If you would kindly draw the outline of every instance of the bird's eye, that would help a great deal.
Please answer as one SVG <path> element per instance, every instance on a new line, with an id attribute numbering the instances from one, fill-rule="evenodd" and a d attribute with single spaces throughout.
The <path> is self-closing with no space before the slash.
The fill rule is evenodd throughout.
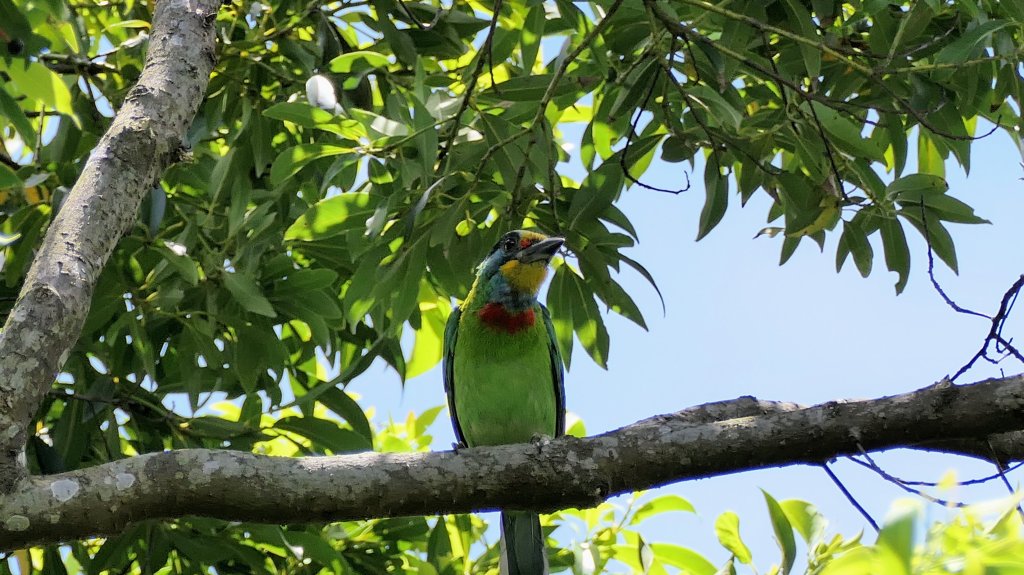
<path id="1" fill-rule="evenodd" d="M 502 247 L 505 252 L 512 252 L 517 247 L 518 243 L 515 237 L 510 236 L 505 238 L 502 242 Z"/>

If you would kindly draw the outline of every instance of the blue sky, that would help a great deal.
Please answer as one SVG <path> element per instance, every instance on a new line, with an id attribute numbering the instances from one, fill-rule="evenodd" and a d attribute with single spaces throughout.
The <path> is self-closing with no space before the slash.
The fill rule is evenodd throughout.
<path id="1" fill-rule="evenodd" d="M 839 275 L 834 268 L 835 233 L 828 240 L 824 254 L 810 240 L 803 243 L 786 266 L 778 266 L 780 238 L 752 238 L 764 225 L 770 199 L 760 193 L 742 210 L 735 194 L 723 223 L 700 243 L 694 241 L 704 194 L 701 177 L 691 177 L 695 187 L 678 196 L 630 188 L 619 205 L 637 226 L 641 243 L 627 254 L 649 267 L 665 296 L 667 311 L 663 317 L 656 293 L 635 273 L 620 278 L 647 316 L 649 333 L 612 313 L 606 316 L 612 344 L 608 371 L 596 367 L 576 345 L 571 371 L 567 375 L 568 410 L 584 420 L 589 434 L 601 433 L 653 415 L 743 395 L 810 404 L 841 398 L 869 398 L 915 390 L 956 371 L 977 350 L 989 328 L 987 321 L 953 313 L 928 283 L 926 247 L 916 231 L 906 226 L 912 254 L 911 280 L 903 295 L 894 295 L 895 273 L 886 272 L 881 247 L 876 241 L 874 271 L 868 279 L 860 278 L 850 261 Z M 1024 185 L 1019 153 L 1008 137 L 998 134 L 975 143 L 970 177 L 951 163 L 946 167 L 952 194 L 968 202 L 994 225 L 950 225 L 960 261 L 960 276 L 940 266 L 936 274 L 948 293 L 963 306 L 993 313 L 1004 291 L 1024 270 L 1024 228 L 1014 222 L 1024 213 Z M 760 569 L 778 561 L 760 488 L 779 499 L 798 498 L 815 503 L 830 521 L 830 531 L 851 535 L 868 526 L 821 469 L 797 466 L 677 483 L 658 491 L 683 495 L 697 507 L 697 516 L 675 514 L 648 522 L 644 531 L 648 539 L 692 547 L 719 564 L 729 556 L 714 540 L 714 519 L 731 508 L 741 516 L 741 529 Z M 363 406 L 376 406 L 378 423 L 445 402 L 438 368 L 401 385 L 391 371 L 374 367 L 349 387 L 364 396 Z M 953 468 L 961 480 L 992 473 L 992 465 L 965 458 L 901 451 L 875 457 L 891 473 L 911 479 L 935 480 Z M 833 469 L 877 521 L 903 492 L 853 463 L 839 461 Z M 654 163 L 644 181 L 671 187 L 687 164 Z M 1005 488 L 993 482 L 980 488 L 962 489 L 950 495 L 970 502 L 1006 496 Z M 439 419 L 433 428 L 436 449 L 450 445 L 453 437 L 447 420 Z M 999 368 L 982 364 L 959 381 L 970 382 L 999 374 Z M 1024 369 L 1008 360 L 1002 367 L 1008 375 Z M 1009 322 L 1006 333 L 1012 337 L 1021 322 Z M 934 505 L 930 512 L 937 519 L 946 512 Z"/>

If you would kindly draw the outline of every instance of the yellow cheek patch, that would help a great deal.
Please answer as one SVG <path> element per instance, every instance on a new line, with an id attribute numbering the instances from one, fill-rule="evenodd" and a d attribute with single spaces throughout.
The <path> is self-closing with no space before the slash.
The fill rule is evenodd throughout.
<path id="1" fill-rule="evenodd" d="M 526 293 L 536 294 L 547 275 L 547 262 L 536 262 L 524 264 L 516 260 L 510 260 L 499 268 L 511 286 L 518 291 Z"/>

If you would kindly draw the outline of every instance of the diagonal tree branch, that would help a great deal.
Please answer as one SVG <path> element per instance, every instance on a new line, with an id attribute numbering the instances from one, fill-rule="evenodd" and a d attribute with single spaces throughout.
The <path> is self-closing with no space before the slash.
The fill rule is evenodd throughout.
<path id="1" fill-rule="evenodd" d="M 925 448 L 985 457 L 974 445 L 987 445 L 984 438 L 995 435 L 993 444 L 1015 449 L 1006 459 L 1024 458 L 1024 442 L 1001 442 L 998 434 L 1024 428 L 1024 374 L 959 387 L 945 381 L 914 392 L 871 400 L 832 402 L 810 407 L 745 397 L 654 417 L 590 439 L 567 437 L 545 442 L 431 453 L 370 453 L 326 457 L 282 458 L 219 450 L 192 449 L 144 455 L 68 473 L 26 479 L 0 501 L 0 552 L 30 545 L 119 532 L 136 520 L 197 515 L 232 520 L 280 523 L 355 519 L 385 516 L 463 512 L 504 507 L 541 510 L 592 505 L 609 496 L 683 480 L 775 466 L 822 463 L 838 456 L 917 445 L 927 441 Z"/>
<path id="2" fill-rule="evenodd" d="M 199 107 L 215 60 L 214 24 L 220 0 L 162 0 L 157 3 L 146 64 L 138 83 L 128 94 L 112 125 L 93 151 L 71 193 L 57 215 L 38 250 L 19 297 L 0 335 L 0 494 L 9 491 L 26 472 L 17 460 L 25 445 L 27 426 L 80 334 L 98 276 L 121 236 L 133 225 L 141 198 L 152 188 L 166 167 L 176 160 L 185 133 Z"/>

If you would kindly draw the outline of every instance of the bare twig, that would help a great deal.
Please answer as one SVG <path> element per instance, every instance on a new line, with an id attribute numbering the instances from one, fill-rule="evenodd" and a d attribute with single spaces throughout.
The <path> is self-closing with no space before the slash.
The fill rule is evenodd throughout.
<path id="1" fill-rule="evenodd" d="M 468 106 L 479 77 L 487 60 L 486 55 L 490 54 L 491 46 L 495 33 L 503 0 L 495 0 L 493 14 L 487 35 L 477 57 L 477 61 L 466 86 L 460 106 L 456 113 L 451 120 L 452 124 L 450 132 L 444 146 L 440 150 L 437 162 L 439 175 L 446 170 L 451 150 L 460 128 L 461 118 Z"/>
<path id="2" fill-rule="evenodd" d="M 1024 363 L 1024 356 L 1006 339 L 1002 335 L 1003 326 L 1018 294 L 1024 287 L 1024 275 L 1021 275 L 1004 294 L 998 311 L 991 319 L 991 328 L 978 352 L 951 377 L 949 381 L 954 381 L 970 369 L 978 359 L 984 359 L 994 362 L 988 355 L 989 345 L 994 342 L 997 344 L 997 351 L 1007 356 L 1011 356 Z"/>
<path id="3" fill-rule="evenodd" d="M 968 486 L 984 484 L 1000 478 L 1004 473 L 1008 473 L 1017 469 L 1024 465 L 1024 461 L 1020 461 L 1011 466 L 1004 469 L 1000 472 L 995 474 L 963 481 L 956 481 L 957 485 L 964 486 Z M 940 486 L 940 482 L 915 480 L 908 480 L 890 475 L 892 478 L 906 486 L 935 487 Z M 864 467 L 874 470 L 871 464 L 854 457 L 849 457 L 847 459 Z"/>
<path id="4" fill-rule="evenodd" d="M 103 74 L 116 74 L 120 72 L 116 67 L 105 62 L 97 62 L 85 57 L 79 57 L 72 55 L 53 53 L 40 55 L 40 60 L 51 70 L 60 74 L 78 74 L 88 76 Z"/>
<path id="5" fill-rule="evenodd" d="M 932 285 L 948 306 L 958 313 L 980 317 L 987 319 L 991 319 L 988 315 L 964 308 L 952 300 L 946 293 L 937 280 L 934 273 L 934 256 L 928 226 L 927 214 L 925 206 L 922 200 L 921 209 L 921 216 L 923 229 L 927 247 L 928 267 L 928 275 Z"/>
<path id="6" fill-rule="evenodd" d="M 566 72 L 569 66 L 585 49 L 589 48 L 598 35 L 606 28 L 615 12 L 620 8 L 624 0 L 616 0 L 607 8 L 605 17 L 596 25 L 592 28 L 575 49 L 562 60 L 559 66 L 553 74 L 544 94 L 538 103 L 538 110 L 531 121 L 521 129 L 500 140 L 488 148 L 480 160 L 481 165 L 485 164 L 496 152 L 505 146 L 526 135 L 543 119 L 547 106 L 553 98 L 558 84 Z"/>
<path id="7" fill-rule="evenodd" d="M 989 440 L 985 440 L 992 455 L 992 461 L 997 470 L 997 474 L 1008 491 L 1012 495 L 1016 493 L 1016 491 L 1007 479 L 1006 474 L 1007 471 L 1004 467 L 994 448 Z M 1021 519 L 1024 520 L 1024 509 L 1018 501 L 1016 508 Z M 1019 466 L 1024 462 L 1021 462 L 1016 465 Z"/>
<path id="8" fill-rule="evenodd" d="M 824 128 L 812 103 L 808 102 L 808 106 L 814 123 L 826 152 L 826 156 L 829 162 L 832 176 L 835 180 L 834 188 L 840 194 L 844 201 L 849 202 L 843 183 L 844 181 L 839 171 L 833 151 L 831 142 L 825 133 Z M 762 41 L 766 51 L 769 51 L 767 58 L 776 77 L 781 79 L 781 74 L 775 61 L 774 55 L 770 52 L 770 42 L 765 31 L 761 29 Z M 776 81 L 785 109 L 789 110 L 789 102 L 784 85 Z M 796 138 L 802 137 L 795 121 L 790 118 L 790 125 Z M 797 90 L 802 94 L 805 90 Z"/>
<path id="9" fill-rule="evenodd" d="M 861 504 L 857 500 L 830 468 L 827 463 L 823 463 L 822 467 L 828 476 L 839 489 L 847 499 L 858 511 L 872 527 L 876 532 L 880 531 L 877 523 Z"/>
<path id="10" fill-rule="evenodd" d="M 749 24 L 759 30 L 768 31 L 805 45 L 812 45 L 816 48 L 836 57 L 879 87 L 899 106 L 899 110 L 912 116 L 919 124 L 930 132 L 948 139 L 974 141 L 989 136 L 964 136 L 950 133 L 937 127 L 928 120 L 925 113 L 913 107 L 911 103 L 894 92 L 882 79 L 882 75 L 891 72 L 887 70 L 877 70 L 866 66 L 816 42 L 793 33 L 771 26 L 751 17 L 741 14 L 698 0 L 685 0 L 692 5 L 702 7 L 710 6 L 709 10 Z M 807 100 L 815 100 L 838 110 L 843 106 L 856 104 L 849 102 L 841 102 L 807 91 L 798 85 L 722 44 L 707 37 L 675 20 L 657 4 L 657 0 L 644 0 L 645 4 L 671 33 L 680 37 L 689 34 L 695 40 L 708 45 L 727 56 L 778 82 L 784 83 Z M 868 108 L 889 112 L 899 112 L 875 106 Z"/>
<path id="11" fill-rule="evenodd" d="M 870 76 L 874 72 L 871 68 L 851 59 L 845 54 L 835 49 L 821 39 L 815 40 L 790 31 L 768 24 L 750 16 L 730 10 L 721 6 L 700 0 L 683 0 L 683 2 L 706 11 L 716 13 L 730 19 L 743 22 L 763 32 L 770 32 L 786 38 L 792 41 L 812 48 L 833 57 L 861 73 Z"/>
<path id="12" fill-rule="evenodd" d="M 949 500 L 938 498 L 911 486 L 892 475 L 887 472 L 878 465 L 863 448 L 858 445 L 862 456 L 867 461 L 857 461 L 856 456 L 848 456 L 847 459 L 857 462 L 871 470 L 887 481 L 907 492 L 915 495 L 934 503 L 947 507 L 964 507 L 968 504 L 959 501 Z"/>
<path id="13" fill-rule="evenodd" d="M 673 189 L 662 188 L 646 184 L 633 176 L 630 172 L 627 163 L 630 147 L 634 138 L 637 134 L 637 129 L 642 113 L 646 108 L 658 84 L 657 77 L 656 73 L 643 101 L 634 113 L 634 117 L 630 119 L 630 129 L 623 149 L 619 159 L 620 166 L 623 174 L 629 181 L 647 190 L 672 194 L 679 194 L 688 191 L 690 187 L 689 175 L 684 171 L 686 178 L 686 184 L 683 188 Z"/>

